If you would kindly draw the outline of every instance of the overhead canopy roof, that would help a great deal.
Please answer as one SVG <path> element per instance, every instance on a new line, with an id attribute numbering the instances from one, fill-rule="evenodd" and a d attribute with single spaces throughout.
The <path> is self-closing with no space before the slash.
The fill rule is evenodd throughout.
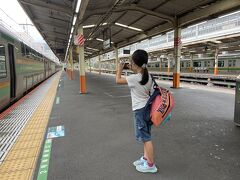
<path id="1" fill-rule="evenodd" d="M 87 40 L 85 43 L 85 51 L 87 51 L 86 56 L 93 56 L 97 54 L 112 50 L 112 48 L 104 50 L 102 39 L 107 39 L 108 37 L 103 37 L 103 34 L 111 35 L 112 45 L 119 48 L 142 40 L 152 36 L 166 32 L 173 29 L 176 24 L 176 19 L 178 19 L 178 27 L 184 27 L 205 20 L 215 18 L 225 13 L 233 11 L 240 8 L 240 0 L 183 0 L 179 1 L 175 0 L 94 0 L 82 0 L 74 33 L 76 33 L 77 26 L 83 25 L 84 29 L 84 36 Z M 75 8 L 78 0 L 18 0 L 46 41 L 50 47 L 55 53 L 61 61 L 63 61 L 66 53 L 74 15 L 76 15 Z M 75 51 L 73 56 L 76 56 Z M 109 29 L 111 30 L 109 34 Z"/>
<path id="2" fill-rule="evenodd" d="M 226 51 L 230 54 L 234 54 L 239 53 L 240 37 L 240 33 L 237 34 L 229 35 L 216 38 L 211 38 L 198 41 L 194 41 L 190 43 L 185 43 L 182 47 L 181 51 L 181 55 L 187 55 L 187 56 L 191 54 L 202 54 L 206 53 L 214 55 L 216 51 L 217 48 L 219 53 L 221 53 L 224 51 L 226 52 Z M 174 52 L 174 47 L 168 47 L 164 48 L 156 49 L 149 51 L 150 56 L 156 57 L 161 55 L 164 54 L 173 54 Z"/>

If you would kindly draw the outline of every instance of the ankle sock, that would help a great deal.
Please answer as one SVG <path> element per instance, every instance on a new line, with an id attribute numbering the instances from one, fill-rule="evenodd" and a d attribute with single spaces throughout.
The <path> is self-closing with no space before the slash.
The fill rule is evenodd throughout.
<path id="1" fill-rule="evenodd" d="M 149 167 L 151 167 L 155 164 L 154 163 L 147 162 Z"/>

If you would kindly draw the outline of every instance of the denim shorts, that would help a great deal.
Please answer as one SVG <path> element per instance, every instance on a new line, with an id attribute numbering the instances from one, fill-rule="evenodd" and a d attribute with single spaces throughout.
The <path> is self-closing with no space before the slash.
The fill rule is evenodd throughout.
<path id="1" fill-rule="evenodd" d="M 134 124 L 136 140 L 140 142 L 146 142 L 151 140 L 151 129 L 152 123 L 150 119 L 150 108 L 145 109 L 145 107 L 134 111 L 133 110 L 134 116 Z"/>

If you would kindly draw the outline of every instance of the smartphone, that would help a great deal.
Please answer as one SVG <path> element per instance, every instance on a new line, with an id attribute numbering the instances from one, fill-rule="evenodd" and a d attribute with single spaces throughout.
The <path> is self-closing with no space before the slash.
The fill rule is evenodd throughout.
<path id="1" fill-rule="evenodd" d="M 123 69 L 129 69 L 129 63 L 125 63 Z"/>

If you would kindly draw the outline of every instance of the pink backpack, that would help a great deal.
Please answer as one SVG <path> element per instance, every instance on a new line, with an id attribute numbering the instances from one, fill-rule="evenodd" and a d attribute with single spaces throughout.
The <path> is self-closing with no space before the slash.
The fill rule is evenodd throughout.
<path id="1" fill-rule="evenodd" d="M 169 90 L 158 86 L 158 85 L 152 76 L 153 75 L 151 75 L 154 85 L 154 90 L 153 94 L 150 97 L 146 105 L 146 108 L 149 104 L 151 107 L 150 116 L 152 123 L 156 126 L 162 125 L 166 123 L 171 118 L 172 114 L 172 110 L 174 106 L 174 100 L 173 96 Z"/>

